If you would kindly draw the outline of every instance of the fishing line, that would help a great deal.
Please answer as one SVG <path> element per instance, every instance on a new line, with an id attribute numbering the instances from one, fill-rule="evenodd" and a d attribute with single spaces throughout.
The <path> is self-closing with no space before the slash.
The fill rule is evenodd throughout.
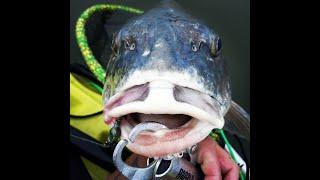
<path id="1" fill-rule="evenodd" d="M 103 11 L 111 11 L 120 10 L 136 14 L 142 14 L 143 12 L 144 11 L 138 9 L 126 6 L 111 4 L 99 4 L 91 7 L 87 9 L 82 13 L 77 21 L 76 26 L 76 36 L 77 42 L 84 59 L 90 70 L 95 76 L 98 80 L 104 84 L 105 80 L 106 73 L 102 66 L 101 65 L 94 56 L 88 44 L 88 40 L 87 39 L 85 30 L 85 26 L 91 16 L 95 13 Z"/>
<path id="2" fill-rule="evenodd" d="M 95 89 L 99 91 L 100 94 L 104 93 L 103 92 L 103 88 L 96 84 L 97 83 L 91 82 L 90 81 L 90 85 L 94 87 Z"/>
<path id="3" fill-rule="evenodd" d="M 226 136 L 223 130 L 221 129 L 218 130 L 222 137 L 224 141 L 227 146 L 228 149 L 230 153 L 229 153 L 234 161 L 237 163 L 238 163 L 235 157 L 233 149 Z M 245 175 L 241 168 L 240 169 L 240 176 L 241 180 L 245 180 Z"/>

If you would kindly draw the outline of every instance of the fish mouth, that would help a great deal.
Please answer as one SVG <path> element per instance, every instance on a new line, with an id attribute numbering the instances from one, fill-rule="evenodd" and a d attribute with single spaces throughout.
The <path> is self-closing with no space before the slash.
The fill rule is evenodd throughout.
<path id="1" fill-rule="evenodd" d="M 217 101 L 206 94 L 188 87 L 182 87 L 165 80 L 156 80 L 143 84 L 137 85 L 117 93 L 112 97 L 108 101 L 105 105 L 104 112 L 105 122 L 111 126 L 118 119 L 120 120 L 121 136 L 122 139 L 127 139 L 130 132 L 135 126 L 142 122 L 157 122 L 167 126 L 167 129 L 163 129 L 151 132 L 147 131 L 140 133 L 137 137 L 134 143 L 130 143 L 126 146 L 134 153 L 149 157 L 159 157 L 180 152 L 203 140 L 214 128 L 222 128 L 224 124 L 224 119 L 220 112 L 220 107 Z"/>

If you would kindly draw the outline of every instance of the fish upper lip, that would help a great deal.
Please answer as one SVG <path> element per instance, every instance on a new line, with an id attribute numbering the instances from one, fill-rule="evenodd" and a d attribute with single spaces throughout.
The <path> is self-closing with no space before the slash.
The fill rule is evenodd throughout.
<path id="1" fill-rule="evenodd" d="M 213 109 L 205 103 L 204 104 L 202 99 L 198 100 L 201 104 L 199 105 L 204 107 L 197 106 L 189 102 L 178 102 L 174 96 L 173 90 L 175 86 L 172 83 L 163 81 L 157 81 L 155 82 L 149 82 L 149 93 L 143 101 L 137 100 L 147 89 L 147 87 L 143 85 L 134 89 L 129 89 L 130 93 L 126 92 L 121 92 L 120 94 L 116 94 L 105 106 L 105 120 L 107 124 L 112 124 L 115 119 L 116 118 L 132 113 L 155 114 L 184 114 L 198 119 L 201 121 L 205 121 L 209 122 L 217 128 L 222 128 L 224 124 L 223 117 L 218 109 Z M 203 96 L 200 91 L 198 96 Z M 138 91 L 134 90 L 138 89 Z"/>

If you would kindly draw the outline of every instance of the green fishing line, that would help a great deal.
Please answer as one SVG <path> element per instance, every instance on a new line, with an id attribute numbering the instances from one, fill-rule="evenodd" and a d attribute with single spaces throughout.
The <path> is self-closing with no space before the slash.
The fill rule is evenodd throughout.
<path id="1" fill-rule="evenodd" d="M 221 129 L 218 130 L 218 131 L 221 135 L 229 151 L 229 153 L 234 161 L 237 163 L 238 163 L 236 160 L 233 150 L 233 149 L 226 136 L 223 130 Z M 240 169 L 240 176 L 241 180 L 245 180 L 245 176 L 244 172 Z"/>
<path id="2" fill-rule="evenodd" d="M 102 88 L 98 85 L 92 82 L 90 82 L 90 85 L 93 87 L 101 94 L 103 93 L 103 88 Z"/>
<path id="3" fill-rule="evenodd" d="M 84 11 L 79 18 L 76 24 L 76 36 L 77 42 L 80 48 L 80 50 L 84 58 L 84 59 L 90 70 L 96 77 L 100 82 L 104 83 L 105 79 L 106 73 L 102 66 L 101 65 L 94 56 L 88 44 L 88 43 L 85 31 L 85 26 L 88 20 L 94 13 L 104 11 L 111 11 L 120 10 L 132 13 L 138 14 L 142 14 L 143 12 L 144 11 L 138 9 L 126 6 L 111 4 L 99 4 L 91 7 Z"/>

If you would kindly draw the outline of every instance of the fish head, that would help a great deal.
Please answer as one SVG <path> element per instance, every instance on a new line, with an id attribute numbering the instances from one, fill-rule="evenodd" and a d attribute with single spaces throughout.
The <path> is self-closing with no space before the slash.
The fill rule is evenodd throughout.
<path id="1" fill-rule="evenodd" d="M 150 157 L 160 156 L 180 152 L 204 139 L 214 129 L 224 127 L 224 116 L 230 105 L 231 99 L 230 84 L 225 62 L 221 53 L 221 40 L 217 33 L 179 9 L 167 7 L 161 7 L 152 10 L 139 17 L 128 22 L 114 36 L 112 44 L 112 54 L 107 65 L 104 92 L 104 112 L 105 122 L 112 126 L 118 118 L 121 126 L 121 137 L 127 139 L 132 128 L 141 122 L 152 121 L 165 124 L 169 128 L 152 132 L 144 132 L 140 134 L 135 142 L 128 145 L 129 149 L 138 154 Z"/>

